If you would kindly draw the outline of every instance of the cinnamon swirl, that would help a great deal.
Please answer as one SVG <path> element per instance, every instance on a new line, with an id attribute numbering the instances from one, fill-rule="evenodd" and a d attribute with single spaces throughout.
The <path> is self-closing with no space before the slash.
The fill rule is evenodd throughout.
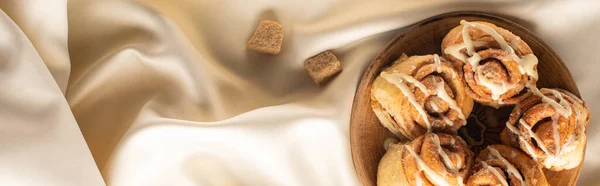
<path id="1" fill-rule="evenodd" d="M 489 106 L 498 107 L 506 105 L 513 105 L 522 100 L 530 94 L 526 85 L 529 84 L 535 85 L 538 78 L 537 69 L 537 58 L 527 44 L 517 36 L 509 31 L 487 22 L 470 22 L 462 20 L 460 25 L 451 30 L 445 37 L 442 42 L 442 49 L 445 57 L 452 61 L 455 67 L 462 70 L 464 79 L 466 85 L 467 94 L 478 102 Z"/>
<path id="2" fill-rule="evenodd" d="M 467 181 L 467 186 L 485 186 L 489 185 L 514 186 L 549 186 L 540 165 L 530 157 L 518 150 L 505 145 L 491 145 L 481 151 L 478 157 L 478 162 L 473 166 L 471 175 Z"/>
<path id="3" fill-rule="evenodd" d="M 473 153 L 468 149 L 467 145 L 460 137 L 447 134 L 442 134 L 430 133 L 421 136 L 404 145 L 391 145 L 388 151 L 381 160 L 378 167 L 377 182 L 377 186 L 402 185 L 409 185 L 413 186 L 418 185 L 463 185 L 473 163 Z"/>
<path id="4" fill-rule="evenodd" d="M 584 102 L 576 96 L 569 92 L 561 89 L 552 89 L 542 88 L 541 90 L 533 89 L 535 94 L 518 104 L 511 113 L 509 120 L 506 124 L 506 128 L 501 132 L 501 139 L 503 143 L 521 148 L 526 153 L 545 167 L 555 171 L 574 168 L 578 166 L 582 161 L 586 139 L 585 131 L 586 127 L 589 122 L 589 112 Z"/>
<path id="5" fill-rule="evenodd" d="M 386 69 L 374 80 L 371 92 L 371 106 L 382 124 L 399 137 L 413 139 L 428 132 L 440 132 L 455 133 L 457 129 L 466 124 L 466 119 L 473 107 L 473 100 L 465 94 L 465 87 L 459 74 L 447 60 L 437 55 L 411 56 L 404 55 L 390 67 Z"/>

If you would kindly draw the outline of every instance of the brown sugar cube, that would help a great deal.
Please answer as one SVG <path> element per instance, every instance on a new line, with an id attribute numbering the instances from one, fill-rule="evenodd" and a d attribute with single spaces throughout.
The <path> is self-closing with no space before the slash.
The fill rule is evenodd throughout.
<path id="1" fill-rule="evenodd" d="M 283 39 L 284 35 L 283 26 L 275 21 L 264 20 L 260 22 L 258 27 L 255 31 L 253 35 L 250 39 L 247 44 L 248 49 L 264 53 L 276 55 L 280 52 Z"/>
<path id="2" fill-rule="evenodd" d="M 334 54 L 329 51 L 326 51 L 321 53 L 306 60 L 304 65 L 309 75 L 318 86 L 322 86 L 335 76 L 342 71 L 342 68 L 340 62 Z"/>

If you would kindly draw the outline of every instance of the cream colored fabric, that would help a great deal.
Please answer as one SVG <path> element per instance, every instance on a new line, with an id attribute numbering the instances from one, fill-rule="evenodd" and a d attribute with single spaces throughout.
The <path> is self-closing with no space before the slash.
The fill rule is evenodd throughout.
<path id="1" fill-rule="evenodd" d="M 99 172 L 108 186 L 204 185 L 359 185 L 351 159 L 348 130 L 351 105 L 357 83 L 367 65 L 382 48 L 408 25 L 437 14 L 461 10 L 477 10 L 505 15 L 535 32 L 559 53 L 575 77 L 579 87 L 592 112 L 592 123 L 588 130 L 589 144 L 600 142 L 594 110 L 600 109 L 600 89 L 597 85 L 599 63 L 595 62 L 600 39 L 600 3 L 589 1 L 549 2 L 543 1 L 356 1 L 316 0 L 293 1 L 271 0 L 252 1 L 238 0 L 225 1 L 215 0 L 74 0 L 67 3 L 63 1 L 4 0 L 0 2 L 0 8 L 9 15 L 1 14 L 1 38 L 0 52 L 4 65 L 0 69 L 0 119 L 0 185 L 103 185 Z M 245 44 L 261 19 L 275 19 L 285 26 L 285 36 L 281 53 L 277 56 L 262 55 L 245 49 Z M 330 48 L 341 60 L 344 71 L 327 86 L 318 89 L 303 70 L 303 60 Z M 600 169 L 600 160 L 595 159 L 600 150 L 588 147 L 586 161 L 579 185 L 596 185 L 595 172 Z"/>
<path id="2" fill-rule="evenodd" d="M 18 1 L 0 1 L 0 60 L 0 185 L 12 186 L 27 185 L 61 186 L 72 185 L 100 186 L 104 183 L 81 133 L 60 88 L 66 87 L 69 73 L 69 59 L 67 45 L 67 16 L 66 1 L 26 0 Z"/>

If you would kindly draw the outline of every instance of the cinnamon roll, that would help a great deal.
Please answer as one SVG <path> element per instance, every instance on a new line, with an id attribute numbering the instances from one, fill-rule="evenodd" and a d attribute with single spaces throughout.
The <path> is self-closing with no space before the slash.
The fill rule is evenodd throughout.
<path id="1" fill-rule="evenodd" d="M 538 60 L 528 45 L 517 36 L 509 31 L 487 22 L 469 22 L 462 19 L 461 25 L 456 27 L 449 32 L 442 41 L 443 56 L 452 61 L 455 67 L 462 70 L 464 79 L 466 86 L 467 94 L 478 102 L 489 106 L 498 107 L 506 105 L 513 105 L 530 95 L 527 84 L 534 86 L 538 78 L 537 69 Z"/>
<path id="2" fill-rule="evenodd" d="M 418 185 L 463 185 L 473 163 L 473 153 L 468 149 L 467 145 L 460 137 L 441 133 L 437 134 L 433 133 L 429 133 L 421 136 L 406 144 L 407 145 L 392 144 L 379 163 L 377 177 L 377 186 L 400 185 L 409 185 L 413 186 Z"/>
<path id="3" fill-rule="evenodd" d="M 511 186 L 549 186 L 540 165 L 530 157 L 518 150 L 508 146 L 502 145 L 491 145 L 481 151 L 478 157 L 478 161 L 472 168 L 470 176 L 467 181 L 467 186 L 486 186 L 490 185 Z"/>
<path id="4" fill-rule="evenodd" d="M 454 133 L 466 123 L 466 117 L 471 113 L 474 101 L 465 94 L 465 87 L 459 74 L 452 66 L 450 62 L 443 58 L 436 55 L 413 56 L 409 57 L 404 54 L 390 67 L 386 69 L 374 80 L 371 91 L 371 106 L 381 123 L 397 136 L 412 139 L 428 132 L 441 132 Z"/>
<path id="5" fill-rule="evenodd" d="M 520 148 L 546 168 L 556 171 L 575 168 L 581 163 L 583 156 L 586 139 L 585 129 L 589 121 L 589 112 L 584 102 L 576 96 L 569 92 L 561 89 L 552 89 L 542 88 L 541 90 L 533 89 L 534 95 L 517 104 L 512 112 L 504 130 L 502 132 L 500 136 L 503 143 Z"/>

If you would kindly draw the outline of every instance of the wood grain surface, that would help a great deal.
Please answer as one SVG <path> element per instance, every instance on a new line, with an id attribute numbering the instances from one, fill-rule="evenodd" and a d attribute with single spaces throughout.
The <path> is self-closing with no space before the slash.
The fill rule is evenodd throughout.
<path id="1" fill-rule="evenodd" d="M 432 17 L 415 24 L 392 40 L 376 57 L 367 68 L 358 86 L 353 105 L 350 123 L 350 133 L 351 149 L 354 165 L 359 178 L 365 186 L 376 186 L 376 175 L 378 163 L 384 152 L 383 143 L 386 138 L 393 136 L 388 130 L 381 125 L 372 110 L 370 104 L 370 97 L 371 83 L 381 70 L 399 57 L 403 52 L 409 55 L 441 54 L 441 41 L 449 30 L 459 25 L 459 20 L 476 21 L 487 21 L 509 30 L 523 39 L 531 48 L 539 60 L 538 69 L 540 77 L 537 86 L 548 88 L 562 88 L 570 91 L 576 95 L 580 96 L 579 92 L 573 78 L 561 59 L 549 46 L 531 32 L 519 25 L 506 19 L 493 15 L 476 12 L 453 12 Z M 544 170 L 549 183 L 553 185 L 575 185 L 582 165 L 574 169 L 556 172 L 548 170 Z"/>

